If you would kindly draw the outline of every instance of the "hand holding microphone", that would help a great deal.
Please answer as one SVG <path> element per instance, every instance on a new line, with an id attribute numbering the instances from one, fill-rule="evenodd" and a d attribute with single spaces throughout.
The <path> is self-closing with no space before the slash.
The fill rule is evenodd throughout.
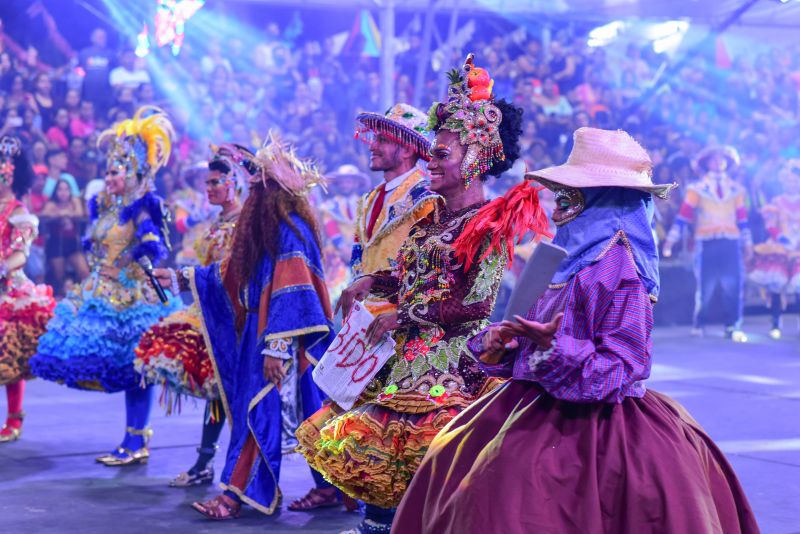
<path id="1" fill-rule="evenodd" d="M 138 261 L 138 262 L 148 277 L 161 302 L 165 305 L 168 301 L 167 295 L 154 274 L 151 260 L 146 256 L 142 256 Z"/>

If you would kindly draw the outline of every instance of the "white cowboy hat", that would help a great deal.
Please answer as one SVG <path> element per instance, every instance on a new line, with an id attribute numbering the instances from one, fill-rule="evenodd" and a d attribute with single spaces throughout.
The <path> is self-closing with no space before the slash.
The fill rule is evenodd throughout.
<path id="1" fill-rule="evenodd" d="M 620 130 L 614 131 L 583 127 L 575 131 L 573 136 L 574 144 L 566 163 L 560 165 L 526 173 L 525 178 L 538 181 L 550 189 L 557 189 L 561 186 L 577 188 L 604 187 L 618 187 L 634 189 L 653 194 L 661 198 L 667 198 L 670 192 L 678 184 L 654 184 L 651 177 L 652 162 L 648 154 L 627 132 Z"/>

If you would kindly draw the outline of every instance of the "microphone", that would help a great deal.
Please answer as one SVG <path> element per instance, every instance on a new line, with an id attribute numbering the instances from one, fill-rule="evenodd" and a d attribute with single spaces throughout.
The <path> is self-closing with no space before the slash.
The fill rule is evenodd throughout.
<path id="1" fill-rule="evenodd" d="M 146 256 L 142 256 L 138 261 L 138 262 L 148 277 L 161 302 L 165 305 L 168 301 L 167 295 L 159 283 L 153 272 L 153 266 L 151 260 Z"/>

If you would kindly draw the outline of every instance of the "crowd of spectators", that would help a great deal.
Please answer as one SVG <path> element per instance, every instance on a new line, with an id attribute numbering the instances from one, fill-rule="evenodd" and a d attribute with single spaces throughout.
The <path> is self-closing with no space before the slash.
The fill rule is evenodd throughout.
<path id="1" fill-rule="evenodd" d="M 36 13 L 46 20 L 53 41 L 66 59 L 63 65 L 46 65 L 33 49 L 20 46 L 0 28 L 0 134 L 21 137 L 38 177 L 26 203 L 44 219 L 39 245 L 46 258 L 36 278 L 46 277 L 61 293 L 66 278 L 79 279 L 87 271 L 76 244 L 86 225 L 85 200 L 102 188 L 103 157 L 96 148 L 97 133 L 146 103 L 161 106 L 171 114 L 178 133 L 173 160 L 157 179 L 160 192 L 169 199 L 192 187 L 186 171 L 208 156 L 208 143 L 237 142 L 253 146 L 271 128 L 279 130 L 303 155 L 313 157 L 329 172 L 346 163 L 366 169 L 366 151 L 352 140 L 355 113 L 362 110 L 379 111 L 380 82 L 378 59 L 361 53 L 363 42 L 353 39 L 337 55 L 333 37 L 311 32 L 289 37 L 272 23 L 260 33 L 261 42 L 254 46 L 237 39 L 209 39 L 200 47 L 187 43 L 177 58 L 156 51 L 147 59 L 138 58 L 131 49 L 111 50 L 105 29 L 91 31 L 90 43 L 82 49 L 60 37 L 55 20 L 47 13 Z M 757 240 L 759 207 L 781 190 L 777 171 L 785 160 L 800 156 L 798 121 L 800 114 L 800 53 L 782 47 L 733 58 L 732 65 L 720 64 L 712 54 L 699 54 L 677 71 L 666 68 L 666 83 L 651 91 L 653 78 L 667 58 L 655 53 L 648 42 L 631 42 L 623 52 L 612 55 L 605 47 L 588 47 L 586 33 L 564 30 L 544 43 L 536 34 L 520 39 L 517 32 L 482 33 L 469 43 L 469 50 L 453 49 L 447 67 L 459 64 L 470 50 L 495 79 L 494 91 L 526 109 L 522 150 L 528 168 L 563 162 L 571 147 L 571 132 L 582 126 L 627 129 L 648 149 L 655 163 L 654 179 L 685 184 L 694 179 L 691 158 L 708 143 L 731 144 L 741 152 L 742 164 L 734 173 L 747 188 Z M 408 48 L 397 56 L 394 81 L 396 101 L 414 101 L 414 79 L 422 53 L 420 34 L 407 34 Z M 424 104 L 440 98 L 442 74 L 429 67 L 418 100 Z M 681 197 L 662 205 L 658 231 L 667 231 Z"/>

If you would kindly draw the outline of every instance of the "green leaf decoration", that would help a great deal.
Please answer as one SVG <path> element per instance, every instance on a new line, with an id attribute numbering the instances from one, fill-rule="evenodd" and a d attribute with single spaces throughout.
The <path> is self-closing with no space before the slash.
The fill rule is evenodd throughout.
<path id="1" fill-rule="evenodd" d="M 393 367 L 387 382 L 394 383 L 400 382 L 404 378 L 408 376 L 411 372 L 410 366 L 408 362 L 404 359 L 398 358 Z"/>
<path id="2" fill-rule="evenodd" d="M 450 70 L 447 74 L 450 84 L 457 84 L 463 82 L 463 78 L 459 69 L 454 68 Z"/>
<path id="3" fill-rule="evenodd" d="M 412 375 L 415 380 L 422 376 L 432 368 L 426 357 L 418 357 L 412 362 L 411 367 Z"/>
<path id="4" fill-rule="evenodd" d="M 441 372 L 447 372 L 448 368 L 448 357 L 446 352 L 444 348 L 440 348 L 434 352 L 429 353 L 429 361 L 433 368 L 434 368 Z"/>

